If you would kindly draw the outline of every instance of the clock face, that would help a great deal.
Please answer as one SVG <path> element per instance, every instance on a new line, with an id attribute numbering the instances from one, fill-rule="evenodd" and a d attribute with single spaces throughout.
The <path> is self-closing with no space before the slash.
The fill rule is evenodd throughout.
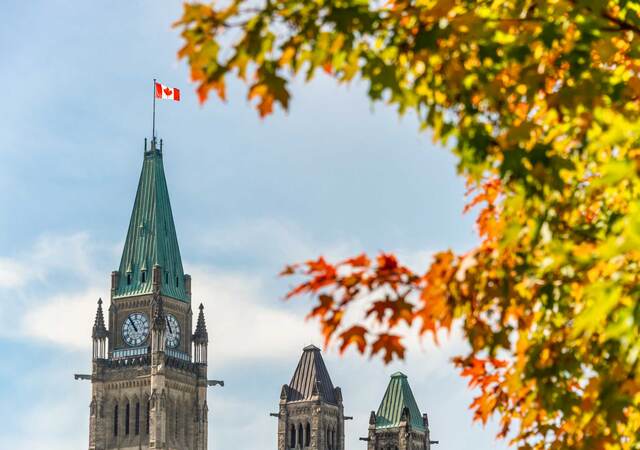
<path id="1" fill-rule="evenodd" d="M 166 314 L 166 325 L 167 323 L 166 332 L 166 344 L 168 348 L 175 348 L 179 345 L 180 341 L 180 327 L 177 319 L 172 314 Z"/>
<path id="2" fill-rule="evenodd" d="M 130 346 L 140 346 L 146 341 L 149 334 L 149 322 L 147 316 L 142 313 L 131 313 L 125 320 L 122 327 L 122 333 L 124 341 Z"/>

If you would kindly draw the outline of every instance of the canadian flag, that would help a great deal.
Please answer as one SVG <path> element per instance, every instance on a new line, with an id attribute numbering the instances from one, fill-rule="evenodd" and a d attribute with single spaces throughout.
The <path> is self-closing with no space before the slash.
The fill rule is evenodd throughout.
<path id="1" fill-rule="evenodd" d="M 180 101 L 180 90 L 177 88 L 173 88 L 169 87 L 155 81 L 155 97 L 159 99 L 168 99 L 176 101 Z"/>

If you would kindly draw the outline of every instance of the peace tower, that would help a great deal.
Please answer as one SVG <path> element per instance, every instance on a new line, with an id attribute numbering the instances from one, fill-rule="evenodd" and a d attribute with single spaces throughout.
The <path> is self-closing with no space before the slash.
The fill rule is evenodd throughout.
<path id="1" fill-rule="evenodd" d="M 207 381 L 207 350 L 208 338 L 202 304 L 195 329 L 192 335 L 191 277 L 184 273 L 169 198 L 163 165 L 162 144 L 153 139 L 148 149 L 145 139 L 144 160 L 119 269 L 111 273 L 111 288 L 107 330 L 101 300 L 99 300 L 93 331 L 93 358 L 91 375 L 77 377 L 91 379 L 91 389 L 89 450 L 127 449 L 207 450 L 207 385 L 216 383 Z"/>

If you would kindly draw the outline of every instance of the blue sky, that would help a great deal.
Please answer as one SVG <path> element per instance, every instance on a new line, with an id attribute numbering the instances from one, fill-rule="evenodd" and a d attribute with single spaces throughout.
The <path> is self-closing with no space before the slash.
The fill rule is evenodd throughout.
<path id="1" fill-rule="evenodd" d="M 165 143 L 165 167 L 185 270 L 193 275 L 194 301 L 204 301 L 211 339 L 209 377 L 225 379 L 227 387 L 210 390 L 210 449 L 275 449 L 276 423 L 268 414 L 276 410 L 281 385 L 289 381 L 304 344 L 319 343 L 316 324 L 303 321 L 307 304 L 281 301 L 290 283 L 275 276 L 284 264 L 322 254 L 335 258 L 360 252 L 397 251 L 416 268 L 425 267 L 433 250 L 469 248 L 476 240 L 471 217 L 462 216 L 464 183 L 455 173 L 455 161 L 447 151 L 433 146 L 427 134 L 420 134 L 414 117 L 399 119 L 391 109 L 367 102 L 364 85 L 338 86 L 326 77 L 294 86 L 291 110 L 261 121 L 246 100 L 243 86 L 231 83 L 228 104 L 213 100 L 203 107 L 197 103 L 185 63 L 175 59 L 180 37 L 169 25 L 180 15 L 180 2 L 138 2 L 4 1 L 0 34 L 0 84 L 4 90 L 0 107 L 0 326 L 0 445 L 1 449 L 66 450 L 87 447 L 89 384 L 73 381 L 72 374 L 90 369 L 90 333 L 97 297 L 108 298 L 109 273 L 118 266 L 142 160 L 143 139 L 151 133 L 152 78 L 182 89 L 183 102 L 158 104 L 158 130 Z M 412 340 L 407 360 L 386 366 L 350 353 L 340 358 L 332 348 L 324 355 L 334 383 L 342 387 L 346 413 L 356 418 L 347 424 L 347 450 L 366 448 L 357 438 L 366 434 L 369 411 L 377 408 L 390 374 L 400 369 L 408 375 L 420 407 L 430 415 L 432 434 L 443 450 L 504 448 L 492 438 L 496 427 L 473 424 L 467 407 L 473 396 L 447 360 L 465 347 L 456 333 L 437 348 L 429 341 Z"/>

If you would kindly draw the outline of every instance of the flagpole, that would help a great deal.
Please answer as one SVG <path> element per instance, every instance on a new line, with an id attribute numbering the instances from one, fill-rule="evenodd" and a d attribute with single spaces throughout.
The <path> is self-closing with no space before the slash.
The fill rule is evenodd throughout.
<path id="1" fill-rule="evenodd" d="M 155 120 L 156 100 L 156 92 L 155 94 L 156 86 L 156 80 L 154 77 L 153 84 L 153 111 L 152 132 L 152 140 L 153 150 L 155 150 Z"/>

